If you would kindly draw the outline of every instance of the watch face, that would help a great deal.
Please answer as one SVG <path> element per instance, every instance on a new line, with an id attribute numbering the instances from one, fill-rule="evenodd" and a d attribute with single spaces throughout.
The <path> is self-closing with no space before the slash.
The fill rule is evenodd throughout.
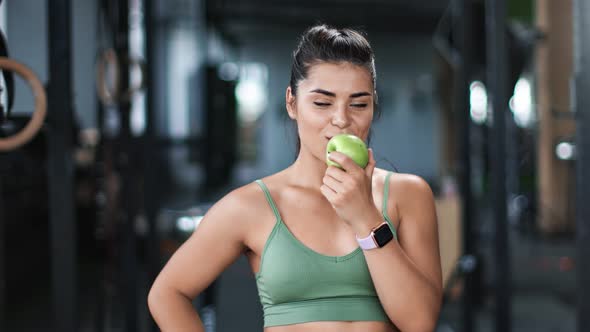
<path id="1" fill-rule="evenodd" d="M 387 223 L 384 223 L 376 229 L 374 231 L 374 238 L 377 243 L 378 247 L 382 247 L 388 243 L 393 237 L 393 233 Z"/>

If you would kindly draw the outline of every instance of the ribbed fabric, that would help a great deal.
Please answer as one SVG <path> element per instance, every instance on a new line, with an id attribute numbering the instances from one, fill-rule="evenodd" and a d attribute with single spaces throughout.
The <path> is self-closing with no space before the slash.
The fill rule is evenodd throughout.
<path id="1" fill-rule="evenodd" d="M 256 180 L 258 184 L 263 190 L 276 218 L 276 223 L 264 247 L 261 259 L 260 270 L 256 275 L 258 291 L 263 308 L 265 327 L 293 324 L 316 321 L 389 321 L 378 299 L 362 250 L 358 247 L 347 255 L 341 256 L 329 256 L 321 254 L 304 245 L 289 230 L 284 223 L 272 198 L 268 189 L 261 180 Z M 387 220 L 392 230 L 396 234 L 393 224 L 387 215 L 386 204 L 387 203 L 390 172 L 385 179 L 383 218 Z"/>
<path id="2" fill-rule="evenodd" d="M 270 306 L 264 312 L 264 317 L 265 327 L 283 325 L 320 321 L 382 321 L 389 322 L 389 321 L 379 301 L 375 296 L 369 297 L 350 298 L 346 297 L 342 298 L 330 298 L 287 303 Z"/>

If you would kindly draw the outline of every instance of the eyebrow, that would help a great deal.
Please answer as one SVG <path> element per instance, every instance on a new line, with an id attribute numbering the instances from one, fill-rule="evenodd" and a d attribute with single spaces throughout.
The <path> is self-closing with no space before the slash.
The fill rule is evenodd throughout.
<path id="1" fill-rule="evenodd" d="M 312 93 L 318 93 L 326 95 L 327 96 L 334 97 L 337 95 L 334 93 L 326 90 L 320 89 L 316 89 L 309 91 Z M 368 92 L 358 92 L 350 95 L 351 98 L 356 98 L 364 96 L 370 96 L 372 95 Z"/>

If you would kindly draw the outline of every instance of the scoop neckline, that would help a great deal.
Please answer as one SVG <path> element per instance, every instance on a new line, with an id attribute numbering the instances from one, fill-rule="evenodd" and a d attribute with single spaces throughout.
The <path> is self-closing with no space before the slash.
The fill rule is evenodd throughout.
<path id="1" fill-rule="evenodd" d="M 280 216 L 278 220 L 294 243 L 306 251 L 318 257 L 335 262 L 339 262 L 347 260 L 357 255 L 357 254 L 363 250 L 358 246 L 350 252 L 344 255 L 329 255 L 323 254 L 311 248 L 300 240 L 295 236 L 284 222 Z"/>

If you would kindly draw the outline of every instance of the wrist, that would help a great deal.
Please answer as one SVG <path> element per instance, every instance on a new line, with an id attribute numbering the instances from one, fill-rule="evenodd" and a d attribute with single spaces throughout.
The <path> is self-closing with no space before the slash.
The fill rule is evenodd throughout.
<path id="1" fill-rule="evenodd" d="M 384 220 L 381 224 L 374 228 L 368 236 L 364 238 L 357 237 L 356 239 L 361 249 L 365 250 L 369 250 L 383 247 L 396 237 L 395 236 L 388 222 Z"/>
<path id="2" fill-rule="evenodd" d="M 370 235 L 374 228 L 380 225 L 383 221 L 381 217 L 378 213 L 374 213 L 363 218 L 362 222 L 355 223 L 353 226 L 353 230 L 355 234 L 358 238 L 364 238 Z"/>

